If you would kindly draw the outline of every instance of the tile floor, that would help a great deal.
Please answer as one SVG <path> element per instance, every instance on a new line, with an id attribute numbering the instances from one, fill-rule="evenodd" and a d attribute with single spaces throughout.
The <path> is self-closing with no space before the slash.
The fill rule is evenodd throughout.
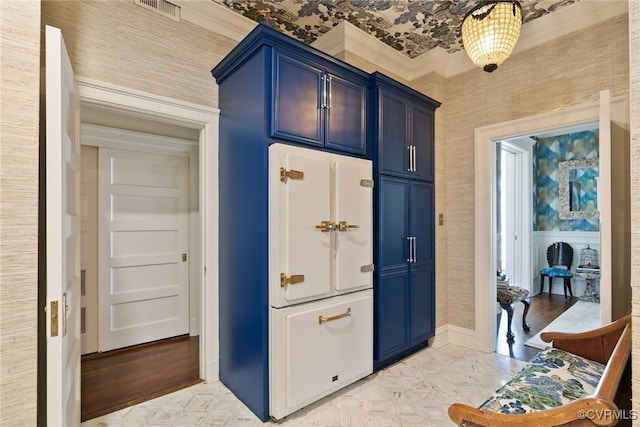
<path id="1" fill-rule="evenodd" d="M 221 383 L 199 384 L 177 392 L 82 423 L 82 427 L 131 426 L 251 426 L 269 425 L 296 426 L 343 426 L 400 427 L 453 426 L 447 415 L 447 407 L 454 402 L 461 402 L 476 406 L 524 366 L 525 362 L 494 353 L 487 354 L 451 345 L 446 345 L 439 348 L 427 348 L 392 366 L 355 383 L 287 417 L 276 424 L 272 422 L 263 423 L 254 415 Z"/>

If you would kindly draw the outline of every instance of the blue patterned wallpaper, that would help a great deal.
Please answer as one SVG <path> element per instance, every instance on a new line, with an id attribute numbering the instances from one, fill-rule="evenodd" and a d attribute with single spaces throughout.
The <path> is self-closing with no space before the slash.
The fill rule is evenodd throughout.
<path id="1" fill-rule="evenodd" d="M 533 167 L 534 189 L 534 231 L 599 231 L 600 227 L 599 220 L 561 220 L 558 214 L 560 209 L 558 198 L 558 163 L 565 161 L 574 160 L 595 159 L 599 158 L 599 142 L 598 129 L 545 138 L 538 138 L 534 148 L 534 163 Z M 598 168 L 591 168 L 578 177 L 583 183 L 579 197 L 581 203 L 589 209 L 596 209 L 595 204 L 597 196 L 594 177 L 599 175 Z"/>

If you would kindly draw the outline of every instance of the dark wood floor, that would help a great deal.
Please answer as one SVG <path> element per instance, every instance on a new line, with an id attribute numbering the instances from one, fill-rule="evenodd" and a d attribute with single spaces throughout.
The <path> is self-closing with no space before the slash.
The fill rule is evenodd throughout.
<path id="1" fill-rule="evenodd" d="M 183 336 L 113 351 L 82 356 L 81 363 L 81 420 L 85 421 L 155 398 L 200 382 L 199 373 L 199 338 Z"/>
<path id="2" fill-rule="evenodd" d="M 556 318 L 579 300 L 577 297 L 566 299 L 561 295 L 544 293 L 538 296 L 534 296 L 530 298 L 530 309 L 527 316 L 527 322 L 531 328 L 528 332 L 522 329 L 522 316 L 524 305 L 518 302 L 514 307 L 514 313 L 512 323 L 512 331 L 515 335 L 513 343 L 508 343 L 506 338 L 507 330 L 507 313 L 503 309 L 501 319 L 497 334 L 497 353 L 509 356 L 519 360 L 528 361 L 532 359 L 540 350 L 532 347 L 525 346 L 524 343 L 543 329 Z"/>

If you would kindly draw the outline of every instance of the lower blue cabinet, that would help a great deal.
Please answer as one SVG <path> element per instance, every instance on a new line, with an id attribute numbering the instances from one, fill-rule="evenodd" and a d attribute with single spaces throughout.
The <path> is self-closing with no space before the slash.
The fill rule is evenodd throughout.
<path id="1" fill-rule="evenodd" d="M 435 335 L 435 280 L 434 257 L 434 194 L 433 183 L 386 176 L 378 176 L 376 196 L 376 219 L 378 227 L 375 244 L 376 268 L 375 294 L 374 357 L 374 369 L 380 369 L 394 362 L 427 344 L 427 340 Z"/>

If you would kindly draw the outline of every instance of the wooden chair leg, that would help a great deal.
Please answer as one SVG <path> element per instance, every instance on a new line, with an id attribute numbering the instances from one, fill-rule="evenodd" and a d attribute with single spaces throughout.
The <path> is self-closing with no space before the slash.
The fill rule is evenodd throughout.
<path id="1" fill-rule="evenodd" d="M 522 325 L 524 330 L 527 331 L 531 328 L 530 327 L 527 323 L 526 318 L 530 308 L 530 303 L 528 299 L 524 299 L 522 300 L 521 300 L 524 306 L 524 308 L 522 318 Z"/>
<path id="2" fill-rule="evenodd" d="M 512 304 L 500 303 L 501 307 L 506 311 L 508 316 L 507 321 L 507 339 L 508 343 L 513 341 L 515 336 L 512 331 L 511 327 L 513 316 L 513 308 Z"/>
<path id="3" fill-rule="evenodd" d="M 541 289 L 539 294 L 540 296 L 543 292 L 544 288 L 544 283 L 545 275 L 541 275 Z M 549 280 L 551 280 L 550 278 Z M 549 286 L 551 286 L 550 284 Z"/>
<path id="4" fill-rule="evenodd" d="M 571 285 L 571 278 L 564 277 L 564 289 L 565 299 L 567 299 L 567 288 L 569 291 L 569 295 L 570 293 L 571 298 L 573 298 L 573 295 Z"/>

